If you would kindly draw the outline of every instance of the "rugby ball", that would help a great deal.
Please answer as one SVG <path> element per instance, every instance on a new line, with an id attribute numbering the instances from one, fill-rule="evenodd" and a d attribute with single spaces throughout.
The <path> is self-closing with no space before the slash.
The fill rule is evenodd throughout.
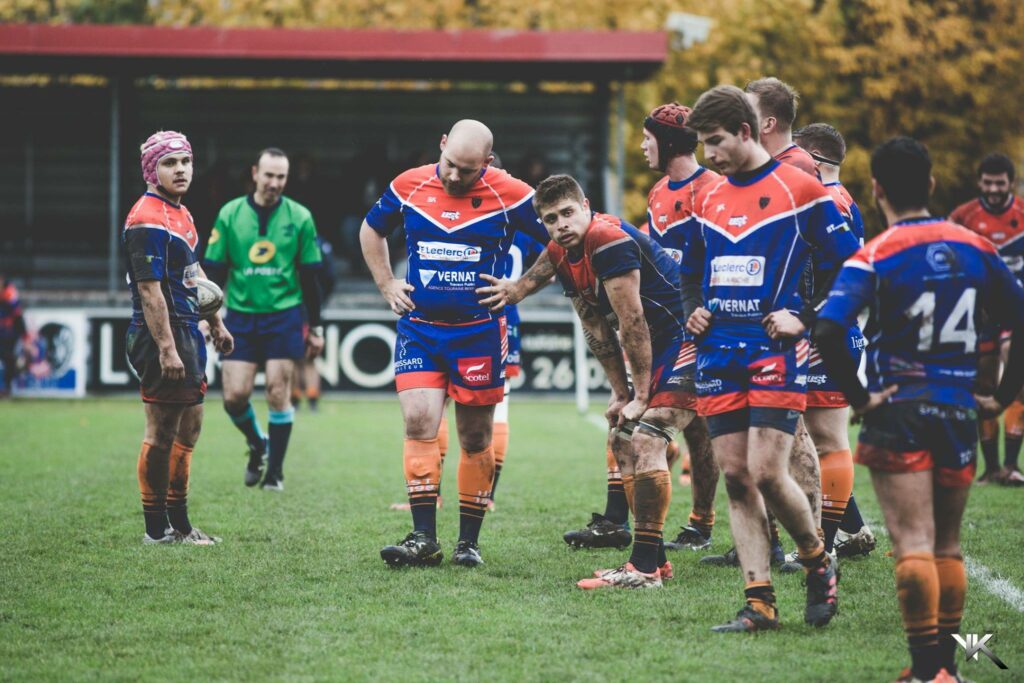
<path id="1" fill-rule="evenodd" d="M 197 290 L 197 294 L 200 318 L 204 319 L 212 316 L 219 312 L 223 304 L 224 298 L 224 294 L 220 287 L 211 280 L 199 277 L 195 277 L 195 283 Z"/>

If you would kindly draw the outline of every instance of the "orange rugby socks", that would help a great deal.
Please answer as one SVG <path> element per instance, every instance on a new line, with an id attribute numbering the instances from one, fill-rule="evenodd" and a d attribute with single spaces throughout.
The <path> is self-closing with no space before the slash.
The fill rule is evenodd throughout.
<path id="1" fill-rule="evenodd" d="M 622 525 L 627 522 L 630 510 L 630 506 L 627 500 L 623 477 L 610 446 L 606 451 L 607 473 L 607 496 L 604 517 L 614 523 Z"/>
<path id="2" fill-rule="evenodd" d="M 940 594 L 939 575 L 933 553 L 907 553 L 898 559 L 895 569 L 898 599 L 912 660 L 912 674 L 923 680 L 932 680 L 940 669 L 938 639 L 938 618 Z"/>
<path id="3" fill-rule="evenodd" d="M 510 432 L 509 422 L 494 422 L 492 429 L 492 446 L 494 453 L 494 477 L 491 488 L 491 500 L 493 501 L 494 494 L 498 483 L 509 444 Z"/>
<path id="4" fill-rule="evenodd" d="M 491 487 L 494 477 L 494 454 L 493 447 L 489 446 L 481 451 L 471 453 L 462 448 L 458 470 L 458 480 L 460 524 L 459 540 L 476 543 L 491 494 Z"/>
<path id="5" fill-rule="evenodd" d="M 850 450 L 843 450 L 823 454 L 820 458 L 820 469 L 822 496 L 822 529 L 824 533 L 825 550 L 829 552 L 833 550 L 835 537 L 845 515 L 848 502 L 853 490 L 854 476 L 854 465 Z"/>
<path id="6" fill-rule="evenodd" d="M 1004 413 L 1004 466 L 1008 469 L 1017 469 L 1022 440 L 1024 440 L 1024 403 L 1014 400 Z"/>
<path id="7" fill-rule="evenodd" d="M 169 482 L 166 501 L 167 509 L 167 518 L 174 529 L 184 534 L 190 533 L 192 529 L 187 512 L 187 494 L 189 486 L 190 466 L 193 449 L 175 440 L 172 446 L 169 457 Z"/>
<path id="8" fill-rule="evenodd" d="M 951 635 L 959 633 L 962 619 L 967 588 L 967 578 L 963 558 L 957 557 L 940 556 L 935 558 L 935 564 L 939 585 L 938 616 L 938 632 L 939 664 L 951 674 L 957 673 L 955 658 L 957 644 Z"/>
<path id="9" fill-rule="evenodd" d="M 634 515 L 634 542 L 630 561 L 640 572 L 649 573 L 656 571 L 659 566 L 659 556 L 663 551 L 663 529 L 671 498 L 671 476 L 667 470 L 654 470 L 636 473 L 632 478 L 632 504 Z"/>
<path id="10" fill-rule="evenodd" d="M 162 539 L 167 525 L 167 497 L 169 470 L 169 449 L 159 449 L 143 441 L 137 464 L 137 475 L 139 484 L 147 534 L 151 539 Z"/>
<path id="11" fill-rule="evenodd" d="M 432 538 L 436 538 L 436 508 L 441 472 L 441 459 L 438 438 L 426 440 L 404 439 L 403 459 L 407 490 L 415 531 L 422 531 Z"/>

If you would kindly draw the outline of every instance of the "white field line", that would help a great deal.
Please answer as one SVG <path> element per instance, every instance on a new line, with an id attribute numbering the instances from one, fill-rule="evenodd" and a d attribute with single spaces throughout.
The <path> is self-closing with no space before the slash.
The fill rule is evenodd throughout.
<path id="1" fill-rule="evenodd" d="M 964 560 L 966 571 L 971 580 L 981 584 L 983 588 L 993 595 L 1002 600 L 1019 612 L 1024 613 L 1024 593 L 1008 580 L 997 575 L 985 565 L 965 555 Z M 889 536 L 888 531 L 883 524 L 876 524 L 865 518 L 865 522 L 880 536 Z"/>
<path id="2" fill-rule="evenodd" d="M 988 567 L 965 555 L 965 566 L 968 574 L 972 580 L 981 584 L 986 590 L 1002 600 L 1019 612 L 1024 613 L 1024 592 L 1005 579 L 995 575 Z"/>
<path id="3" fill-rule="evenodd" d="M 970 578 L 979 583 L 990 593 L 1002 600 L 1019 612 L 1024 613 L 1024 592 L 1009 581 L 996 575 L 985 565 L 965 555 L 965 568 Z M 608 428 L 606 420 L 601 416 L 588 412 L 586 420 L 605 433 Z M 872 522 L 865 517 L 865 521 L 878 535 L 888 537 L 888 532 L 884 525 Z"/>

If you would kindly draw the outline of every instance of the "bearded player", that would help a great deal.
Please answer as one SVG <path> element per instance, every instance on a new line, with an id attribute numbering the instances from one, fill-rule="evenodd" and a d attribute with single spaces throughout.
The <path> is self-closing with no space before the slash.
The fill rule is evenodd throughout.
<path id="1" fill-rule="evenodd" d="M 1019 280 L 1024 276 L 1024 222 L 1024 201 L 1013 195 L 1012 189 L 1015 178 L 1015 166 L 1009 158 L 1002 154 L 994 153 L 985 157 L 978 166 L 979 197 L 956 208 L 949 216 L 950 221 L 960 224 L 987 239 L 995 245 L 1004 261 Z M 1005 433 L 1004 440 L 1005 462 L 1002 471 L 999 466 L 999 423 L 997 418 L 984 418 L 979 421 L 980 442 L 986 470 L 978 480 L 979 484 L 994 482 L 1017 486 L 1024 486 L 1024 476 L 1017 465 L 1024 431 L 1024 406 L 1019 397 L 1006 410 L 1004 421 Z M 988 393 L 993 392 L 998 380 L 1000 361 L 999 340 L 1009 341 L 1008 334 L 1001 335 L 999 330 L 987 324 L 983 326 L 979 349 L 979 390 Z"/>
<path id="2" fill-rule="evenodd" d="M 447 396 L 455 402 L 456 424 L 461 450 L 458 475 L 460 530 L 452 561 L 471 568 L 483 564 L 477 542 L 494 481 L 493 422 L 494 406 L 503 400 L 508 341 L 504 314 L 494 314 L 479 302 L 475 289 L 483 283 L 482 275 L 500 276 L 514 233 L 522 230 L 546 245 L 548 238 L 530 203 L 534 190 L 504 171 L 491 168 L 493 140 L 492 132 L 479 121 L 461 120 L 441 139 L 439 162 L 408 170 L 396 177 L 363 222 L 360 237 L 364 257 L 378 287 L 392 311 L 400 316 L 395 356 L 396 382 L 405 430 L 403 460 L 414 530 L 397 544 L 382 548 L 381 557 L 391 566 L 436 566 L 444 559 L 437 541 L 436 504 L 442 466 L 437 434 Z M 395 278 L 389 262 L 387 237 L 400 226 L 405 228 L 409 270 L 406 280 Z"/>

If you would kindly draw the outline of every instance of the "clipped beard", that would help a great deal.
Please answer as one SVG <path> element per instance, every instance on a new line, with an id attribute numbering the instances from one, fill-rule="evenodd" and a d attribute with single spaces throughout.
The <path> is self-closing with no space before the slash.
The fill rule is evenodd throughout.
<path id="1" fill-rule="evenodd" d="M 1009 193 L 987 193 L 982 195 L 988 205 L 993 208 L 1002 208 L 1006 203 L 1009 197 Z"/>

